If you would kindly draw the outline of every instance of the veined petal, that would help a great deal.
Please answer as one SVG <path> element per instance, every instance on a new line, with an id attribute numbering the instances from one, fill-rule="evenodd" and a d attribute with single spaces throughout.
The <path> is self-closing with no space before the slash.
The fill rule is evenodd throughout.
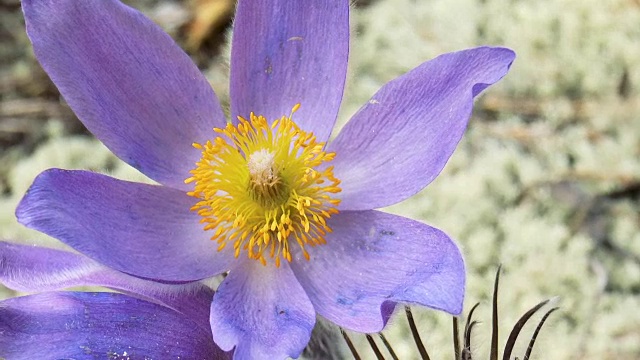
<path id="1" fill-rule="evenodd" d="M 327 152 L 337 152 L 333 163 L 335 176 L 341 180 L 342 191 L 338 196 L 342 199 L 340 210 L 366 210 L 388 206 L 403 200 L 423 189 L 440 173 L 462 137 L 472 110 L 473 98 L 484 89 L 504 77 L 516 56 L 510 49 L 481 47 L 443 55 L 425 63 L 381 88 L 366 105 L 359 110 L 343 129 L 336 139 L 328 145 Z"/>
<path id="2" fill-rule="evenodd" d="M 138 359 L 230 359 L 230 354 L 224 354 L 211 340 L 208 333 L 178 313 L 159 305 L 115 293 L 51 292 L 4 300 L 0 305 L 0 357 L 10 359 L 82 359 L 89 358 Z"/>
<path id="3" fill-rule="evenodd" d="M 235 347 L 234 360 L 282 359 L 288 357 L 297 358 L 308 343 L 315 321 L 315 312 L 308 298 L 285 261 L 279 268 L 272 265 L 263 266 L 260 262 L 243 257 L 237 267 L 232 270 L 217 290 L 211 306 L 211 324 L 214 342 L 224 350 L 229 351 Z"/>
<path id="4" fill-rule="evenodd" d="M 231 79 L 230 88 L 232 120 L 239 116 L 248 117 L 251 112 L 265 116 L 268 120 L 274 120 L 290 113 L 296 103 L 303 105 L 296 114 L 296 122 L 304 131 L 313 132 L 320 143 L 327 140 L 336 119 L 343 92 L 346 75 L 349 40 L 349 2 L 342 0 L 310 0 L 304 1 L 274 0 L 247 0 L 238 2 L 233 36 L 231 60 Z"/>
<path id="5" fill-rule="evenodd" d="M 189 210 L 195 201 L 181 191 L 161 186 L 123 181 L 92 172 L 51 169 L 40 174 L 18 206 L 16 213 L 19 222 L 30 228 L 37 230 L 56 238 L 91 258 L 114 269 L 140 277 L 170 282 L 193 281 L 213 276 L 228 270 L 233 257 L 233 251 L 217 252 L 217 246 L 202 229 L 199 216 Z"/>
<path id="6" fill-rule="evenodd" d="M 23 0 L 22 4 L 28 33 L 37 58 L 70 106 L 87 128 L 120 158 L 153 179 L 168 186 L 185 189 L 184 179 L 189 176 L 189 171 L 199 157 L 199 152 L 191 146 L 193 142 L 205 141 L 210 135 L 212 127 L 224 127 L 226 122 L 218 101 L 210 85 L 190 59 L 159 27 L 140 13 L 116 0 Z"/>
<path id="7" fill-rule="evenodd" d="M 338 325 L 359 332 L 372 333 L 381 331 L 397 302 L 416 304 L 442 310 L 455 315 L 461 313 L 465 286 L 465 274 L 464 263 L 459 250 L 449 237 L 439 230 L 421 223 L 398 216 L 375 211 L 356 211 L 337 214 L 328 222 L 334 231 L 326 236 L 327 245 L 309 249 L 310 258 L 308 262 L 300 255 L 292 261 L 291 267 L 318 313 Z"/>
<path id="8" fill-rule="evenodd" d="M 0 242 L 0 283 L 14 290 L 26 292 L 38 292 L 59 290 L 79 286 L 102 286 L 128 293 L 140 298 L 163 305 L 181 313 L 207 331 L 210 331 L 209 318 L 209 310 L 211 301 L 213 297 L 213 290 L 198 282 L 183 284 L 164 284 L 131 276 L 104 266 L 82 255 L 64 251 L 39 247 Z"/>

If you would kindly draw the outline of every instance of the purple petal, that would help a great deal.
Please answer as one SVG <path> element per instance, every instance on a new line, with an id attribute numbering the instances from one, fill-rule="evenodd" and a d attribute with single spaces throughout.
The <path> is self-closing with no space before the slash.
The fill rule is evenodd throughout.
<path id="1" fill-rule="evenodd" d="M 294 276 L 286 262 L 277 268 L 272 264 L 264 266 L 254 259 L 243 258 L 238 266 L 232 270 L 217 290 L 211 308 L 211 324 L 214 341 L 224 350 L 230 350 L 235 347 L 235 360 L 280 359 L 290 357 L 297 358 L 308 342 L 315 322 L 315 312 L 304 291 Z"/>
<path id="2" fill-rule="evenodd" d="M 151 178 L 166 185 L 186 189 L 184 182 L 201 153 L 192 147 L 192 142 L 202 142 L 213 135 L 212 128 L 225 126 L 225 119 L 218 101 L 208 82 L 186 54 L 156 25 L 137 11 L 126 6 L 115 0 L 23 0 L 22 4 L 27 28 L 36 56 L 73 110 L 88 129 L 119 157 Z"/>
<path id="3" fill-rule="evenodd" d="M 199 215 L 188 210 L 196 201 L 181 191 L 161 186 L 129 182 L 90 172 L 50 169 L 40 174 L 18 206 L 16 213 L 19 221 L 26 226 L 54 237 L 93 259 L 114 269 L 140 277 L 171 282 L 200 280 L 223 272 L 229 269 L 233 256 L 233 251 L 217 252 L 217 244 L 209 240 L 210 235 L 203 230 Z"/>
<path id="4" fill-rule="evenodd" d="M 16 291 L 31 292 L 51 291 L 80 286 L 102 286 L 128 293 L 140 298 L 163 305 L 181 313 L 210 332 L 209 320 L 209 307 L 214 294 L 211 289 L 199 283 L 175 284 L 165 284 L 142 279 L 127 275 L 104 266 L 84 256 L 64 251 L 32 246 L 13 244 L 6 242 L 0 242 L 0 283 Z"/>
<path id="5" fill-rule="evenodd" d="M 373 96 L 371 100 L 356 113 L 334 141 L 328 145 L 327 151 L 336 152 L 336 157 L 333 163 L 335 176 L 340 179 L 342 188 L 340 210 L 366 210 L 388 206 L 403 200 L 423 189 L 438 175 L 455 149 L 463 134 L 472 111 L 473 98 L 484 89 L 504 77 L 516 55 L 510 49 L 482 47 L 443 55 L 424 64 L 387 84 Z"/>
<path id="6" fill-rule="evenodd" d="M 290 1 L 286 0 L 253 0 L 239 2 L 236 15 L 232 45 L 230 90 L 232 118 L 239 116 L 248 117 L 251 112 L 262 115 L 271 120 L 290 114 L 294 104 L 301 103 L 301 108 L 294 116 L 294 120 L 303 130 L 313 132 L 320 142 L 326 141 L 330 134 L 341 102 L 346 75 L 349 39 L 349 1 L 335 0 Z"/>
<path id="7" fill-rule="evenodd" d="M 455 315 L 461 313 L 465 286 L 465 274 L 464 263 L 459 250 L 449 237 L 439 230 L 409 219 L 376 211 L 342 212 L 332 217 L 329 224 L 334 231 L 326 236 L 327 244 L 308 249 L 311 259 L 307 262 L 301 255 L 294 258 L 291 266 L 318 313 L 338 325 L 354 331 L 372 333 L 381 331 L 396 303 L 400 302 L 421 305 L 445 311 Z"/>
<path id="8" fill-rule="evenodd" d="M 115 293 L 52 292 L 10 299 L 0 302 L 0 357 L 11 359 L 83 359 L 87 358 L 132 359 L 227 359 L 231 357 L 221 351 L 211 340 L 208 333 L 178 313 L 159 305 Z"/>

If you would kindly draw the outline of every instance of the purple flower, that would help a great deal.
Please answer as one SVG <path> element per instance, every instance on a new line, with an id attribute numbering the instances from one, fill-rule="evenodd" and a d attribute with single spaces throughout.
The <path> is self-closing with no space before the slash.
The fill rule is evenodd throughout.
<path id="1" fill-rule="evenodd" d="M 235 359 L 297 357 L 307 343 L 318 314 L 347 329 L 370 333 L 382 330 L 397 303 L 419 304 L 454 314 L 461 313 L 465 283 L 464 262 L 456 245 L 442 231 L 412 220 L 372 210 L 402 201 L 428 185 L 439 173 L 459 142 L 470 116 L 474 97 L 506 74 L 515 54 L 509 49 L 484 47 L 443 55 L 424 64 L 385 85 L 346 125 L 333 141 L 326 144 L 338 112 L 346 74 L 349 37 L 348 0 L 281 1 L 239 0 L 232 46 L 230 97 L 232 122 L 228 124 L 212 88 L 183 51 L 150 20 L 115 0 L 23 0 L 27 31 L 39 61 L 85 126 L 119 157 L 161 185 L 133 183 L 90 172 L 51 169 L 38 176 L 16 211 L 20 223 L 56 238 L 106 267 L 159 284 L 195 282 L 229 271 L 212 300 L 209 320 L 214 342 L 224 351 L 235 349 Z"/>
<path id="2" fill-rule="evenodd" d="M 61 292 L 49 292 L 0 301 L 0 356 L 9 359 L 54 359 L 85 358 L 134 359 L 222 359 L 229 358 L 217 348 L 211 339 L 210 333 L 198 327 L 180 314 L 165 307 L 117 293 Z"/>
<path id="3" fill-rule="evenodd" d="M 134 277 L 109 268 L 82 255 L 58 250 L 0 242 L 0 282 L 15 290 L 26 292 L 47 291 L 40 294 L 0 301 L 0 358 L 15 359 L 72 358 L 113 356 L 108 358 L 127 359 L 158 359 L 173 358 L 230 360 L 233 353 L 225 353 L 213 342 L 208 317 L 213 290 L 197 282 L 182 284 L 163 284 Z M 136 297 L 110 293 L 89 293 L 55 292 L 55 290 L 79 286 L 104 286 Z"/>

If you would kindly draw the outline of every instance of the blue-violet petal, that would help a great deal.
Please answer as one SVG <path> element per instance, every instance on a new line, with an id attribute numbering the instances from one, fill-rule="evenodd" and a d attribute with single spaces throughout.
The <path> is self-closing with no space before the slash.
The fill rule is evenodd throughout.
<path id="1" fill-rule="evenodd" d="M 481 47 L 443 55 L 421 65 L 415 69 L 383 86 L 354 116 L 346 125 L 335 140 L 328 145 L 328 151 L 336 152 L 336 159 L 329 164 L 334 166 L 334 174 L 341 182 L 342 191 L 338 196 L 342 199 L 340 210 L 368 210 L 388 206 L 406 199 L 424 188 L 440 173 L 462 137 L 472 112 L 473 98 L 489 85 L 493 84 L 505 76 L 516 55 L 510 49 Z"/>
<path id="2" fill-rule="evenodd" d="M 116 293 L 51 292 L 3 300 L 0 304 L 0 357 L 13 360 L 110 358 L 117 359 L 229 359 L 230 355 L 223 352 L 211 341 L 209 334 L 178 313 L 162 306 Z"/>
<path id="3" fill-rule="evenodd" d="M 39 174 L 16 209 L 18 221 L 28 227 L 42 232 L 56 238 L 87 256 L 109 267 L 138 277 L 169 282 L 184 282 L 204 279 L 228 270 L 233 259 L 233 251 L 217 251 L 217 244 L 209 240 L 210 234 L 204 231 L 198 214 L 189 210 L 195 200 L 182 191 L 162 186 L 122 181 L 105 175 L 84 171 L 51 169 Z"/>
<path id="4" fill-rule="evenodd" d="M 462 311 L 465 283 L 465 269 L 463 259 L 455 243 L 445 234 L 439 230 L 419 222 L 398 216 L 377 211 L 356 211 L 337 214 L 328 221 L 334 231 L 326 236 L 327 245 L 309 249 L 311 260 L 307 261 L 300 255 L 292 261 L 291 267 L 319 314 L 342 327 L 359 332 L 372 333 L 381 331 L 397 302 L 420 305 L 442 310 L 455 315 Z"/>
<path id="5" fill-rule="evenodd" d="M 116 0 L 23 0 L 22 4 L 28 33 L 37 58 L 72 109 L 89 130 L 120 158 L 158 182 L 181 189 L 187 188 L 183 182 L 193 165 L 199 158 L 199 150 L 192 148 L 192 142 L 205 142 L 213 127 L 223 127 L 226 123 L 221 107 L 209 83 L 191 60 L 166 33 L 142 14 Z"/>
<path id="6" fill-rule="evenodd" d="M 232 121 L 238 115 L 247 118 L 251 112 L 265 116 L 269 121 L 289 114 L 294 104 L 301 103 L 301 107 L 293 118 L 304 131 L 313 132 L 320 143 L 329 138 L 341 102 L 346 74 L 349 43 L 349 2 L 344 0 L 309 0 L 301 1 L 279 0 L 252 0 L 238 2 L 234 28 L 231 59 L 231 79 L 230 86 Z"/>
<path id="7" fill-rule="evenodd" d="M 287 262 L 282 263 L 278 269 L 272 262 L 265 267 L 258 261 L 243 256 L 218 288 L 211 306 L 211 324 L 214 342 L 224 350 L 230 350 L 235 347 L 234 360 L 261 360 L 282 359 L 288 357 L 297 358 L 308 343 L 315 321 L 315 313 L 310 301 L 291 271 Z"/>

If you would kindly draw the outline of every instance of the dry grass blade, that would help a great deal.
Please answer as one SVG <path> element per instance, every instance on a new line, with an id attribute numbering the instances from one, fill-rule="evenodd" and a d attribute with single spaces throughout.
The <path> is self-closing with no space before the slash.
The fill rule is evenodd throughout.
<path id="1" fill-rule="evenodd" d="M 380 360 L 385 360 L 384 356 L 383 356 L 373 338 L 370 334 L 366 334 L 366 338 L 371 348 L 375 354 L 377 359 Z"/>
<path id="2" fill-rule="evenodd" d="M 471 333 L 472 327 L 478 322 L 474 321 L 472 323 L 473 314 L 480 304 L 479 302 L 473 306 L 469 312 L 465 325 L 464 334 L 464 342 L 461 357 L 461 359 L 466 360 L 471 360 Z"/>
<path id="3" fill-rule="evenodd" d="M 465 335 L 470 331 L 469 329 L 471 321 L 472 321 L 473 315 L 475 311 L 478 307 L 481 304 L 478 302 L 473 306 L 469 312 L 466 322 L 464 331 Z"/>
<path id="4" fill-rule="evenodd" d="M 405 311 L 413 337 L 419 352 L 422 360 L 430 360 L 430 358 L 423 343 L 421 339 L 414 320 L 411 310 L 409 306 L 405 306 Z"/>
<path id="5" fill-rule="evenodd" d="M 520 318 L 516 323 L 513 328 L 508 338 L 504 351 L 502 360 L 509 360 L 516 342 L 518 336 L 520 332 L 528 320 L 541 308 L 549 302 L 549 300 L 546 300 L 539 303 L 524 314 Z"/>
<path id="6" fill-rule="evenodd" d="M 340 328 L 340 331 L 351 352 L 354 357 L 355 360 L 361 360 L 361 358 L 358 353 L 355 347 L 349 337 L 344 330 L 345 329 Z"/>
<path id="7" fill-rule="evenodd" d="M 492 318 L 492 333 L 490 355 L 490 360 L 498 360 L 498 339 L 499 335 L 498 324 L 498 294 L 499 280 L 501 268 L 500 264 L 496 273 L 495 283 L 494 284 Z"/>
<path id="8" fill-rule="evenodd" d="M 205 40 L 205 39 L 213 33 L 215 29 L 224 24 L 231 16 L 233 12 L 235 1 L 231 0 L 193 0 L 191 4 L 194 17 L 192 21 L 186 29 L 186 47 L 192 51 L 197 51 Z"/>
<path id="9" fill-rule="evenodd" d="M 460 348 L 459 331 L 458 317 L 453 317 L 453 334 L 454 356 L 454 360 L 460 360 Z"/>
<path id="10" fill-rule="evenodd" d="M 378 334 L 383 343 L 391 356 L 393 360 L 399 360 L 395 352 L 386 338 L 382 333 L 380 333 Z"/>
<path id="11" fill-rule="evenodd" d="M 462 352 L 462 358 L 465 360 L 471 360 L 472 358 L 471 345 L 471 335 L 473 327 L 479 323 L 479 321 L 472 321 L 466 329 L 465 336 L 465 346 Z"/>
<path id="12" fill-rule="evenodd" d="M 548 311 L 547 312 L 542 318 L 540 322 L 536 328 L 529 343 L 528 347 L 524 356 L 523 360 L 527 360 L 529 359 L 539 332 L 550 314 L 559 309 L 558 307 L 554 307 Z"/>

